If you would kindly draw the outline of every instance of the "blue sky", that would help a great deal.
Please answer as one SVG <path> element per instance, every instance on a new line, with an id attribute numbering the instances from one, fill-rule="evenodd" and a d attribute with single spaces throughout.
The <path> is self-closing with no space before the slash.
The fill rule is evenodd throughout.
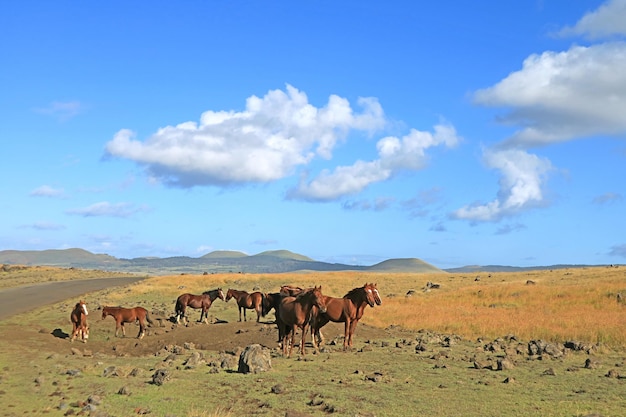
<path id="1" fill-rule="evenodd" d="M 250 254 L 285 248 L 321 261 L 368 265 L 390 258 L 419 258 L 441 268 L 474 265 L 616 264 L 626 262 L 626 0 L 595 1 L 455 2 L 303 1 L 63 2 L 27 1 L 0 2 L 0 135 L 3 144 L 0 249 L 33 250 L 79 248 L 123 258 L 147 256 L 200 256 L 215 250 L 237 250 Z"/>

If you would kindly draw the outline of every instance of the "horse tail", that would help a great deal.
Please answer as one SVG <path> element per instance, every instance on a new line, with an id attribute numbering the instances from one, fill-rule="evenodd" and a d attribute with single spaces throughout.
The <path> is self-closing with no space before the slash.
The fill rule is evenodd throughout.
<path id="1" fill-rule="evenodd" d="M 175 307 L 175 313 L 176 315 L 183 314 L 183 310 L 182 303 L 180 297 L 179 297 L 176 302 Z"/>
<path id="2" fill-rule="evenodd" d="M 261 316 L 264 317 L 268 314 L 269 310 L 268 306 L 267 305 L 268 303 L 267 298 L 265 293 L 261 292 Z"/>
<path id="3" fill-rule="evenodd" d="M 154 322 L 151 318 L 150 313 L 149 311 L 146 311 L 146 319 L 149 324 L 152 325 L 154 324 Z"/>

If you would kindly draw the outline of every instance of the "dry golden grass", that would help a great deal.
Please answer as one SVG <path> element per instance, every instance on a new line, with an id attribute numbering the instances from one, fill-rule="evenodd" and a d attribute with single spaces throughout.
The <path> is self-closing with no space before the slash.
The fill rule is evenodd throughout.
<path id="1" fill-rule="evenodd" d="M 134 286 L 134 292 L 157 294 L 171 297 L 183 291 L 197 293 L 217 287 L 250 290 L 256 289 L 266 292 L 277 291 L 281 284 L 290 284 L 305 287 L 322 284 L 324 294 L 340 297 L 351 289 L 375 281 L 383 298 L 383 305 L 367 310 L 361 322 L 382 328 L 394 325 L 413 330 L 426 329 L 447 333 L 455 333 L 470 339 L 481 337 L 494 338 L 510 334 L 526 340 L 540 339 L 557 341 L 578 340 L 626 348 L 626 303 L 618 301 L 618 292 L 626 296 L 626 268 L 596 267 L 508 273 L 433 274 L 337 272 L 316 272 L 296 274 L 228 274 L 162 276 L 152 278 Z M 440 289 L 423 290 L 428 281 L 440 284 Z M 411 289 L 415 294 L 406 296 Z"/>

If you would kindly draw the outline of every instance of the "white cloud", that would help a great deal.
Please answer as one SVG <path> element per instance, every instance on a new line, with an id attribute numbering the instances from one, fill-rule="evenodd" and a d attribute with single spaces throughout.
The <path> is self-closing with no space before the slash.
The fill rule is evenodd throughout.
<path id="1" fill-rule="evenodd" d="M 426 150 L 432 147 L 442 145 L 450 148 L 456 146 L 461 140 L 457 135 L 454 127 L 448 124 L 439 124 L 434 127 L 434 133 L 420 131 L 413 129 L 405 136 L 401 138 L 391 136 L 380 139 L 377 144 L 379 158 L 375 160 L 366 162 L 360 160 L 349 166 L 338 166 L 334 171 L 324 170 L 317 177 L 310 181 L 305 176 L 298 186 L 288 192 L 288 198 L 312 201 L 332 201 L 347 195 L 357 194 L 371 184 L 387 180 L 396 173 L 403 170 L 419 170 L 425 167 L 427 160 Z"/>
<path id="2" fill-rule="evenodd" d="M 587 36 L 592 39 L 607 37 L 617 34 L 626 35 L 626 0 L 610 0 L 600 6 L 597 10 L 588 13 L 584 16 L 572 27 L 566 27 L 559 32 L 559 35 L 564 36 L 580 35 Z"/>
<path id="3" fill-rule="evenodd" d="M 524 210 L 544 204 L 542 186 L 546 176 L 552 168 L 550 161 L 521 150 L 511 149 L 507 150 L 487 150 L 484 155 L 485 163 L 489 167 L 500 171 L 499 191 L 496 199 L 485 204 L 478 203 L 473 205 L 465 206 L 457 210 L 451 215 L 455 218 L 476 221 L 500 221 L 503 217 L 516 214 Z"/>
<path id="4" fill-rule="evenodd" d="M 375 98 L 360 98 L 358 104 L 363 108 L 360 113 L 355 112 L 346 99 L 332 95 L 324 107 L 317 108 L 309 103 L 306 94 L 287 84 L 286 91 L 276 90 L 270 91 L 262 98 L 254 96 L 247 99 L 245 111 L 208 111 L 202 114 L 199 123 L 190 121 L 160 129 L 144 142 L 135 140 L 133 132 L 125 129 L 119 131 L 106 146 L 106 152 L 112 156 L 129 159 L 146 166 L 149 173 L 156 179 L 175 186 L 190 187 L 201 185 L 225 186 L 234 184 L 271 182 L 293 174 L 296 168 L 307 165 L 316 156 L 327 159 L 331 157 L 335 145 L 353 130 L 370 133 L 385 126 L 384 112 Z"/>
<path id="5" fill-rule="evenodd" d="M 63 189 L 56 189 L 52 187 L 47 185 L 43 185 L 33 190 L 29 193 L 30 196 L 41 197 L 64 197 L 65 194 Z"/>
<path id="6" fill-rule="evenodd" d="M 122 203 L 98 202 L 87 207 L 72 209 L 67 211 L 68 214 L 79 215 L 85 217 L 120 217 L 125 218 L 130 217 L 137 213 L 149 211 L 147 207 L 137 207 L 129 203 Z"/>
<path id="7" fill-rule="evenodd" d="M 522 67 L 491 87 L 479 90 L 473 95 L 476 104 L 506 108 L 510 111 L 499 118 L 502 123 L 520 127 L 513 135 L 485 152 L 484 156 L 487 166 L 500 171 L 499 195 L 493 201 L 465 206 L 454 212 L 452 217 L 474 221 L 496 221 L 530 208 L 546 204 L 543 191 L 548 172 L 552 169 L 551 162 L 525 151 L 532 148 L 598 135 L 617 136 L 626 134 L 626 70 L 626 42 L 615 41 L 588 46 L 573 46 L 568 50 L 560 52 L 549 51 L 529 56 L 523 63 Z M 586 15 L 574 27 L 561 30 L 560 35 L 588 35 L 593 38 L 610 35 L 626 34 L 626 0 L 607 2 L 595 11 Z"/>
<path id="8" fill-rule="evenodd" d="M 41 114 L 50 115 L 56 117 L 62 121 L 66 121 L 78 115 L 84 110 L 84 106 L 81 102 L 77 101 L 73 101 L 63 102 L 56 101 L 49 104 L 48 106 L 40 108 L 35 108 L 34 111 Z"/>
<path id="9" fill-rule="evenodd" d="M 508 124 L 518 125 L 523 127 L 501 146 L 528 148 L 599 134 L 616 135 L 626 132 L 626 83 L 626 43 L 616 42 L 587 47 L 575 46 L 564 52 L 545 52 L 539 55 L 532 55 L 524 61 L 522 69 L 513 73 L 492 87 L 477 91 L 474 97 L 476 104 L 511 108 L 510 113 L 502 116 L 501 121 Z"/>

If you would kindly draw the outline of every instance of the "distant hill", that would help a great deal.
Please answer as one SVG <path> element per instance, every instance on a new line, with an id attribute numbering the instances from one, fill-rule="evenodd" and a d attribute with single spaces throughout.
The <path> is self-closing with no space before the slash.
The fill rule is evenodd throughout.
<path id="1" fill-rule="evenodd" d="M 209 259 L 222 258 L 239 258 L 249 256 L 245 254 L 245 253 L 237 251 L 214 251 L 209 253 L 202 256 L 201 258 Z"/>
<path id="2" fill-rule="evenodd" d="M 120 259 L 104 254 L 96 254 L 80 249 L 67 249 L 63 250 L 23 251 L 8 250 L 0 251 L 0 264 L 41 265 L 127 272 L 157 275 L 164 275 L 186 273 L 205 273 L 230 272 L 253 273 L 277 273 L 301 271 L 342 271 L 346 270 L 380 272 L 443 272 L 443 271 L 417 258 L 399 259 L 391 259 L 372 266 L 360 266 L 316 261 L 306 256 L 286 250 L 267 251 L 251 255 L 236 251 L 214 251 L 197 258 L 183 256 L 163 258 L 153 257 L 144 257 L 129 259 Z"/>
<path id="3" fill-rule="evenodd" d="M 487 272 L 515 272 L 537 270 L 551 270 L 556 269 L 579 268 L 583 268 L 591 265 L 571 264 L 556 264 L 558 265 L 540 266 L 521 267 L 498 265 L 475 265 L 453 268 L 444 269 L 445 272 L 454 273 L 464 273 Z"/>
<path id="4" fill-rule="evenodd" d="M 368 271 L 397 272 L 405 272 L 407 271 L 428 273 L 440 273 L 444 271 L 419 259 L 413 258 L 400 258 L 398 259 L 392 259 L 381 262 L 368 268 Z"/>

